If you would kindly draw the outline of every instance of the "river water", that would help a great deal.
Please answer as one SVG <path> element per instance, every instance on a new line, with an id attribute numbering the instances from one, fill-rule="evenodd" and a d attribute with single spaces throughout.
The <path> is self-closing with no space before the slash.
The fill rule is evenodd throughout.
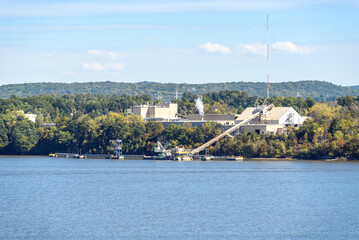
<path id="1" fill-rule="evenodd" d="M 266 161 L 230 162 L 183 162 L 167 161 L 71 159 L 40 157 L 15 157 L 1 156 L 0 161 L 0 239 L 327 239 L 359 239 L 359 163 L 344 162 Z"/>

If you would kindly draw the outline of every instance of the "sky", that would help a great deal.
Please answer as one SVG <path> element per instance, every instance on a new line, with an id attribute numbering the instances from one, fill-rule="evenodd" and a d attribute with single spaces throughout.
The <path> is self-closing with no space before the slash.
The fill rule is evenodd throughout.
<path id="1" fill-rule="evenodd" d="M 79 82 L 102 81 L 131 82 L 152 81 L 166 83 L 202 83 L 248 81 L 253 82 L 265 82 L 267 73 L 266 52 L 267 37 L 266 22 L 269 14 L 269 64 L 270 82 L 279 82 L 309 80 L 321 80 L 344 86 L 359 85 L 359 0 L 275 0 L 271 1 L 255 0 L 203 0 L 199 1 L 195 0 L 142 0 L 101 1 L 95 0 L 33 0 L 0 0 L 0 85 L 17 83 L 40 82 Z"/>

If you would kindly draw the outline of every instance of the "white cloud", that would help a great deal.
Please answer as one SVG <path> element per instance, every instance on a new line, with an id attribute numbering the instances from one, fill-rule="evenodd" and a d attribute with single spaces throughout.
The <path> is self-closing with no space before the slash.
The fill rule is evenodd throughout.
<path id="1" fill-rule="evenodd" d="M 124 66 L 121 62 L 119 62 L 108 64 L 103 64 L 96 62 L 92 62 L 94 63 L 83 63 L 82 68 L 83 70 L 87 71 L 96 72 L 100 72 L 109 71 L 114 72 L 122 70 Z"/>
<path id="2" fill-rule="evenodd" d="M 230 54 L 231 52 L 231 50 L 227 47 L 223 45 L 215 43 L 212 43 L 208 42 L 198 47 L 209 53 L 215 53 L 217 52 L 225 54 Z"/>
<path id="3" fill-rule="evenodd" d="M 82 68 L 84 69 L 82 70 L 89 71 L 103 71 L 105 70 L 104 65 L 103 67 L 100 63 L 94 62 L 92 63 L 83 63 Z"/>
<path id="4" fill-rule="evenodd" d="M 113 61 L 117 59 L 124 54 L 112 51 L 106 51 L 93 49 L 86 52 L 96 57 L 106 58 L 105 63 L 96 62 L 88 63 L 86 62 L 82 64 L 82 69 L 87 72 L 116 72 L 121 71 L 124 67 L 123 63 L 119 62 L 115 62 Z"/>
<path id="5" fill-rule="evenodd" d="M 123 56 L 123 54 L 118 52 L 111 51 L 107 51 L 92 49 L 93 50 L 89 50 L 88 53 L 89 54 L 94 55 L 92 56 L 107 58 L 114 60 L 118 59 L 121 56 Z"/>
<path id="6" fill-rule="evenodd" d="M 314 50 L 308 47 L 304 46 L 298 46 L 293 43 L 289 41 L 287 41 L 279 42 L 279 41 L 272 44 L 272 48 L 278 50 L 285 51 L 289 53 L 296 54 L 309 54 L 313 52 L 314 52 Z"/>
<path id="7" fill-rule="evenodd" d="M 236 49 L 239 54 L 247 54 L 260 55 L 265 56 L 266 54 L 266 44 L 262 44 L 261 42 L 256 42 L 252 44 L 240 44 L 236 46 Z"/>

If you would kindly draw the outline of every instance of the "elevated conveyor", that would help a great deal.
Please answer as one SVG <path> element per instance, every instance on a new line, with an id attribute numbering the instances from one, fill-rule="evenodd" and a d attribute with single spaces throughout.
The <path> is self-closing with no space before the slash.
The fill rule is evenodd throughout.
<path id="1" fill-rule="evenodd" d="M 271 110 L 273 106 L 274 105 L 270 105 L 270 106 L 265 107 L 260 111 L 255 112 L 255 113 L 246 119 L 227 130 L 209 141 L 199 147 L 195 149 L 190 152 L 190 155 L 193 155 L 198 153 L 206 148 L 210 146 L 214 143 L 218 141 L 233 132 L 240 128 L 243 125 L 258 117 L 266 114 L 266 112 Z"/>

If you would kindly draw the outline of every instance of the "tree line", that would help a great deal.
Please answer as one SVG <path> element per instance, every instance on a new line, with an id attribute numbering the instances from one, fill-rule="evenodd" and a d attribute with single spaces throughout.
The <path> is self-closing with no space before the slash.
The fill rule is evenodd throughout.
<path id="1" fill-rule="evenodd" d="M 109 153 L 109 139 L 122 139 L 124 143 L 124 154 L 152 154 L 157 141 L 187 148 L 194 148 L 216 136 L 222 131 L 222 127 L 219 123 L 209 122 L 200 127 L 194 127 L 187 123 L 181 125 L 170 125 L 165 128 L 160 122 L 144 122 L 139 116 L 127 116 L 125 109 L 135 104 L 154 102 L 148 95 L 131 96 L 125 95 L 104 95 L 78 94 L 74 95 L 57 95 L 35 96 L 21 98 L 13 96 L 8 99 L 0 99 L 0 154 L 45 154 L 56 152 Z M 299 128 L 290 128 L 287 135 L 258 134 L 241 132 L 233 138 L 227 138 L 223 139 L 208 149 L 210 154 L 219 155 L 241 155 L 245 157 L 293 157 L 307 159 L 336 158 L 359 159 L 359 97 L 345 96 L 330 102 L 316 102 L 313 98 L 273 97 L 267 100 L 279 106 L 291 106 L 310 118 Z M 230 91 L 224 91 L 207 93 L 202 96 L 206 112 L 221 113 L 240 112 L 247 107 L 262 103 L 265 99 L 250 96 L 246 93 L 238 90 Z M 186 93 L 177 101 L 179 105 L 179 111 L 184 114 L 196 112 L 193 102 L 198 96 L 191 93 Z M 40 115 L 36 123 L 31 122 L 22 115 L 19 110 Z M 42 126 L 47 122 L 55 122 L 57 126 L 53 127 Z"/>
<path id="2" fill-rule="evenodd" d="M 227 89 L 245 91 L 251 96 L 266 96 L 266 83 L 262 82 L 231 82 L 192 84 L 180 83 L 182 84 L 149 82 L 128 83 L 122 82 L 108 82 L 65 83 L 35 83 L 13 84 L 4 85 L 0 86 L 0 97 L 8 98 L 12 95 L 16 95 L 22 97 L 44 94 L 57 94 L 61 95 L 72 94 L 103 94 L 107 95 L 120 94 L 125 94 L 133 96 L 146 94 L 155 98 L 159 92 L 165 102 L 174 99 L 176 90 L 180 93 L 190 92 L 200 94 L 211 92 L 219 92 Z M 359 89 L 354 86 L 351 88 L 337 85 L 323 81 L 306 80 L 306 81 L 271 83 L 270 88 L 271 96 L 282 96 L 286 97 L 295 96 L 300 96 L 304 98 L 312 97 L 317 101 L 332 101 L 339 97 L 348 95 L 359 96 Z"/>

